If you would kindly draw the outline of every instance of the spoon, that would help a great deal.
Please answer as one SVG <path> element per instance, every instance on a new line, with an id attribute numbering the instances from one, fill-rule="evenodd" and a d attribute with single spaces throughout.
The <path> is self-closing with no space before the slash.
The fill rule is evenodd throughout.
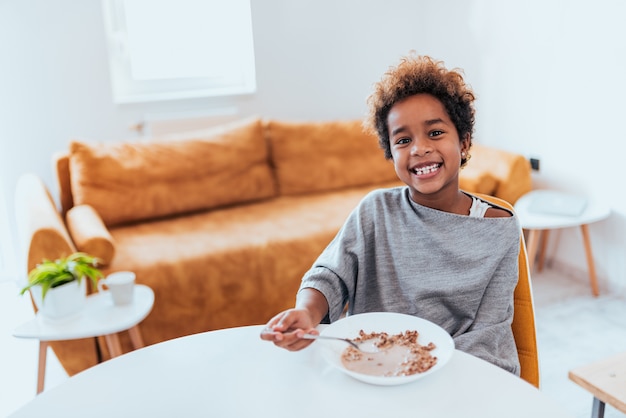
<path id="1" fill-rule="evenodd" d="M 312 339 L 310 340 L 321 339 L 332 340 L 345 342 L 361 352 L 370 354 L 378 352 L 380 350 L 370 341 L 366 341 L 358 343 L 350 339 L 346 338 L 327 336 L 310 334 L 308 333 L 302 336 L 303 339 Z"/>

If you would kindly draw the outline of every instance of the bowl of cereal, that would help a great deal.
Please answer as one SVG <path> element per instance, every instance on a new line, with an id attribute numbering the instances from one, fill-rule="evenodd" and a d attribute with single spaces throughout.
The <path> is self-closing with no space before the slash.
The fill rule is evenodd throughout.
<path id="1" fill-rule="evenodd" d="M 348 316 L 335 322 L 322 330 L 319 335 L 348 338 L 367 346 L 367 352 L 362 352 L 341 341 L 325 341 L 321 346 L 323 356 L 328 363 L 354 378 L 367 383 L 379 385 L 397 385 L 411 382 L 429 375 L 444 367 L 454 353 L 454 342 L 451 336 L 443 329 L 430 321 L 410 315 L 386 312 L 374 312 Z"/>

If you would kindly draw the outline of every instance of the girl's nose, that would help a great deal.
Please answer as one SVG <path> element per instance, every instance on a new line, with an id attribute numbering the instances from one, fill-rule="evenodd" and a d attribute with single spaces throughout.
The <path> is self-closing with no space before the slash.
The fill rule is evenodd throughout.
<path id="1" fill-rule="evenodd" d="M 413 142 L 411 149 L 411 154 L 417 156 L 423 156 L 433 151 L 430 143 L 430 141 L 423 139 L 415 139 Z"/>

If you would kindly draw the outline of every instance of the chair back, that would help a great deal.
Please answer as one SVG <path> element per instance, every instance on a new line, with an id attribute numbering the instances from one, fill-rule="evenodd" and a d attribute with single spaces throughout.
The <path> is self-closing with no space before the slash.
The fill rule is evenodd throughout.
<path id="1" fill-rule="evenodd" d="M 514 315 L 512 324 L 512 328 L 518 353 L 521 369 L 520 377 L 528 382 L 538 388 L 540 379 L 534 308 L 526 248 L 523 235 L 520 230 L 519 273 L 519 279 L 514 294 Z M 512 205 L 504 200 L 491 196 L 480 194 L 474 194 L 478 197 L 514 212 Z"/>

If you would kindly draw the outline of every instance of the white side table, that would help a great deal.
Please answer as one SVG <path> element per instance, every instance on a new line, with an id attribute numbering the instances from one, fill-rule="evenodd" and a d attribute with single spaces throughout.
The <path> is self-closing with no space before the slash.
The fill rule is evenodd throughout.
<path id="1" fill-rule="evenodd" d="M 530 269 L 532 270 L 539 246 L 541 245 L 541 250 L 539 254 L 539 271 L 543 266 L 546 244 L 550 230 L 579 226 L 581 229 L 589 273 L 592 292 L 597 297 L 599 293 L 588 228 L 589 224 L 605 219 L 610 215 L 610 208 L 598 202 L 588 199 L 585 207 L 580 213 L 573 215 L 544 213 L 533 210 L 533 205 L 537 199 L 553 199 L 557 202 L 562 195 L 558 192 L 547 190 L 535 190 L 524 195 L 515 203 L 514 208 L 522 228 L 528 232 L 527 249 Z"/>
<path id="2" fill-rule="evenodd" d="M 47 349 L 50 341 L 68 340 L 104 336 L 112 358 L 121 355 L 122 351 L 117 333 L 128 330 L 132 345 L 136 349 L 144 346 L 138 325 L 150 312 L 154 303 L 154 292 L 146 285 L 136 285 L 134 291 L 134 299 L 132 304 L 125 306 L 115 306 L 108 291 L 93 294 L 88 296 L 84 310 L 76 317 L 66 320 L 55 321 L 45 318 L 38 313 L 35 318 L 21 325 L 14 330 L 13 335 L 20 338 L 32 338 L 40 340 L 37 388 L 37 393 L 41 393 L 44 387 Z"/>

